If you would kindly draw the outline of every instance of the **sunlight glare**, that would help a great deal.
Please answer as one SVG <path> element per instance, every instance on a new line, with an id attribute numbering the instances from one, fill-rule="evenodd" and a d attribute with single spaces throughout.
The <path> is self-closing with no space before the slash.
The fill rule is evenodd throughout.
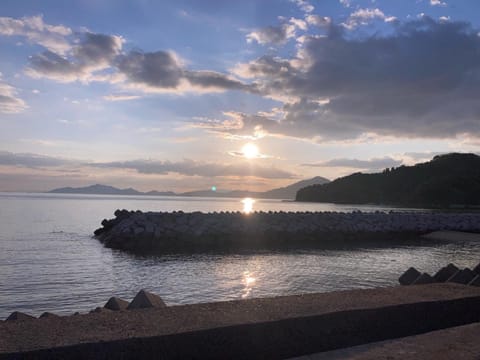
<path id="1" fill-rule="evenodd" d="M 243 212 L 247 214 L 251 213 L 253 210 L 253 205 L 255 202 L 255 200 L 251 198 L 245 198 L 241 201 L 243 204 Z"/>
<path id="2" fill-rule="evenodd" d="M 248 159 L 253 159 L 258 157 L 259 155 L 259 150 L 257 146 L 251 143 L 248 143 L 243 146 L 241 151 L 244 157 Z"/>

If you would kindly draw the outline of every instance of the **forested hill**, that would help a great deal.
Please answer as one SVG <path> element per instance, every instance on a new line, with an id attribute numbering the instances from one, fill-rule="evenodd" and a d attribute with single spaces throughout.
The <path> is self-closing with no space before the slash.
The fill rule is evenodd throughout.
<path id="1" fill-rule="evenodd" d="M 357 173 L 337 179 L 327 184 L 309 186 L 299 190 L 296 197 L 297 201 L 363 204 L 377 204 L 433 208 L 469 205 L 480 205 L 480 156 L 473 154 L 451 153 L 443 155 L 435 156 L 431 161 L 410 166 L 401 166 L 397 168 L 386 169 L 381 173 L 367 174 Z"/>

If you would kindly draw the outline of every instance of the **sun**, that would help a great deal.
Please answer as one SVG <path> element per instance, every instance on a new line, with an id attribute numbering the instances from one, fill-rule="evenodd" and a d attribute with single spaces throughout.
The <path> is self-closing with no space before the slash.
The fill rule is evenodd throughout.
<path id="1" fill-rule="evenodd" d="M 259 155 L 259 150 L 257 146 L 251 143 L 247 143 L 242 147 L 241 152 L 245 158 L 250 159 L 257 158 Z"/>

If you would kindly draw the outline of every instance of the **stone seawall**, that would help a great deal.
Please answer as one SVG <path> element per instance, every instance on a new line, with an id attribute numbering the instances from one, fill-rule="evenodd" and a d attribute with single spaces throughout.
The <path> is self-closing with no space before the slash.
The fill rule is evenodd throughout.
<path id="1" fill-rule="evenodd" d="M 102 228 L 95 230 L 95 236 L 108 247 L 133 251 L 181 252 L 186 251 L 279 249 L 286 248 L 335 246 L 360 241 L 383 241 L 414 238 L 428 232 L 442 230 L 480 232 L 480 213 L 386 212 L 365 213 L 359 212 L 348 213 L 328 212 L 256 212 L 248 214 L 237 212 L 204 213 L 198 212 L 187 213 L 181 212 L 149 212 L 116 210 L 114 219 L 102 221 Z"/>
<path id="2" fill-rule="evenodd" d="M 64 317 L 47 317 L 39 319 L 22 319 L 0 322 L 0 359 L 235 359 L 280 359 L 408 336 L 480 321 L 480 288 L 448 283 L 386 288 L 342 291 L 320 294 L 310 294 L 198 304 L 100 312 Z M 413 348 L 403 355 L 411 354 Z"/>

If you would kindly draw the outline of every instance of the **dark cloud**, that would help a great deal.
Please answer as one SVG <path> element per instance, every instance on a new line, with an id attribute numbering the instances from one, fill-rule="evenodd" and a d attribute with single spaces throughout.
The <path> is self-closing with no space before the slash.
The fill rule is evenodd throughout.
<path id="1" fill-rule="evenodd" d="M 129 82 L 145 88 L 143 90 L 156 90 L 168 89 L 181 91 L 192 90 L 206 91 L 225 90 L 241 90 L 254 91 L 253 86 L 247 85 L 224 74 L 212 71 L 192 71 L 185 69 L 175 54 L 171 52 L 161 51 L 146 53 L 138 51 L 133 51 L 121 56 L 117 60 L 116 65 L 119 71 L 126 76 Z"/>
<path id="2" fill-rule="evenodd" d="M 132 51 L 126 55 L 122 55 L 117 62 L 117 66 L 120 72 L 126 75 L 130 82 L 144 84 L 152 87 L 165 88 L 174 88 L 178 86 L 183 74 L 182 68 L 178 60 L 174 57 L 172 53 L 161 51 L 146 53 L 138 51 Z"/>
<path id="3" fill-rule="evenodd" d="M 73 47 L 71 56 L 67 57 L 62 56 L 52 51 L 48 50 L 42 53 L 30 57 L 30 63 L 26 73 L 34 77 L 44 77 L 63 82 L 80 81 L 88 81 L 93 79 L 94 73 L 108 68 L 110 64 L 120 52 L 123 44 L 123 40 L 120 36 L 89 33 L 84 33 L 79 44 Z"/>
<path id="4" fill-rule="evenodd" d="M 186 80 L 192 85 L 200 88 L 207 89 L 213 89 L 236 90 L 244 90 L 254 92 L 256 87 L 244 84 L 238 80 L 232 79 L 223 74 L 211 71 L 185 71 L 184 74 Z"/>
<path id="5" fill-rule="evenodd" d="M 394 159 L 390 157 L 385 157 L 381 158 L 375 158 L 367 160 L 353 159 L 344 158 L 332 159 L 324 162 L 309 164 L 302 164 L 302 166 L 315 167 L 343 167 L 359 169 L 373 169 L 371 170 L 383 169 L 389 167 L 394 167 L 402 165 L 402 161 Z"/>
<path id="6" fill-rule="evenodd" d="M 110 62 L 121 52 L 123 41 L 122 37 L 88 32 L 83 35 L 84 37 L 80 45 L 73 49 L 73 54 L 80 64 L 88 64 L 102 62 Z"/>
<path id="7" fill-rule="evenodd" d="M 76 80 L 81 73 L 81 69 L 82 68 L 63 57 L 49 50 L 39 54 L 30 57 L 30 65 L 26 72 L 33 77 L 45 77 L 65 82 Z"/>
<path id="8" fill-rule="evenodd" d="M 5 151 L 0 151 L 0 165 L 15 166 L 19 166 L 31 168 L 46 167 L 55 167 L 75 164 L 77 162 L 67 159 L 54 157 L 35 154 L 25 153 L 26 154 L 18 153 L 13 153 Z"/>
<path id="9" fill-rule="evenodd" d="M 480 38 L 477 31 L 468 24 L 461 22 L 438 22 L 426 17 L 406 23 L 393 25 L 394 32 L 388 35 L 363 38 L 355 38 L 346 35 L 341 27 L 331 23 L 327 36 L 307 36 L 296 58 L 284 59 L 265 56 L 249 63 L 237 66 L 236 71 L 238 75 L 257 79 L 257 86 L 264 95 L 283 100 L 285 117 L 279 122 L 269 124 L 285 135 L 326 138 L 351 138 L 366 133 L 413 137 L 431 137 L 446 138 L 465 133 L 480 134 L 480 101 Z M 263 126 L 265 119 L 258 123 Z"/>
<path id="10" fill-rule="evenodd" d="M 36 168 L 62 168 L 63 173 L 67 167 L 70 173 L 84 167 L 89 167 L 107 169 L 125 169 L 134 170 L 142 174 L 151 174 L 166 175 L 170 173 L 175 173 L 188 176 L 215 177 L 234 177 L 249 176 L 268 179 L 286 179 L 295 178 L 295 175 L 284 170 L 252 163 L 247 161 L 233 164 L 226 164 L 203 162 L 191 160 L 184 160 L 179 162 L 150 160 L 141 160 L 123 161 L 99 163 L 89 163 L 84 161 L 78 160 L 27 153 L 14 153 L 6 151 L 0 151 L 0 166 L 18 166 L 35 169 Z"/>
<path id="11" fill-rule="evenodd" d="M 140 173 L 147 174 L 156 174 L 165 175 L 171 173 L 175 173 L 188 176 L 217 177 L 240 176 L 252 176 L 261 178 L 276 179 L 286 179 L 296 177 L 292 173 L 272 167 L 267 167 L 259 165 L 255 165 L 249 162 L 234 164 L 225 164 L 201 162 L 190 160 L 184 160 L 179 162 L 144 160 L 133 160 L 133 161 L 98 163 L 90 163 L 89 166 L 100 168 L 114 168 L 135 170 Z"/>
<path id="12" fill-rule="evenodd" d="M 85 33 L 78 45 L 74 47 L 70 56 L 65 57 L 49 50 L 31 57 L 27 73 L 33 77 L 45 77 L 62 82 L 85 81 L 112 81 L 136 88 L 148 92 L 153 91 L 170 91 L 174 92 L 195 91 L 211 91 L 242 90 L 252 92 L 256 91 L 254 85 L 245 84 L 225 74 L 212 71 L 195 71 L 187 70 L 175 53 L 166 51 L 146 52 L 135 50 L 126 53 L 122 52 L 123 39 L 118 36 L 89 33 Z"/>

